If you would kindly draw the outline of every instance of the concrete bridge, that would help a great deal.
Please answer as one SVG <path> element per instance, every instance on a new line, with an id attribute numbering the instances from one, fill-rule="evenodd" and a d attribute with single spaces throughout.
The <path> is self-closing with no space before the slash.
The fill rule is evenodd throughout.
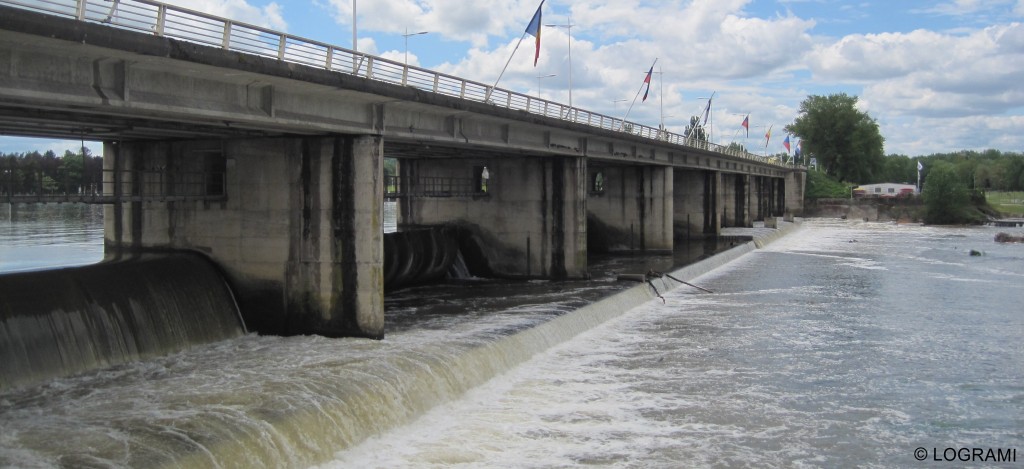
<path id="1" fill-rule="evenodd" d="M 104 140 L 103 193 L 81 197 L 106 205 L 105 249 L 108 257 L 127 256 L 148 250 L 182 249 L 203 252 L 221 266 L 235 289 L 249 327 L 264 333 L 381 337 L 384 333 L 382 210 L 385 193 L 400 200 L 400 226 L 454 224 L 466 234 L 474 253 L 495 276 L 563 279 L 587 276 L 587 251 L 670 251 L 677 240 L 717 235 L 722 227 L 751 226 L 753 221 L 801 213 L 805 170 L 638 124 L 317 42 L 149 1 L 55 0 L 48 3 L 0 0 L 0 134 Z M 399 158 L 400 175 L 384 179 L 384 157 Z"/>

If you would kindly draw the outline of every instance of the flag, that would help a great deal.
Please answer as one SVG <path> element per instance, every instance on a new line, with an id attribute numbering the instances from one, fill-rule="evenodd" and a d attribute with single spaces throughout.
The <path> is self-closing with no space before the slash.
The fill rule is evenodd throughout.
<path id="1" fill-rule="evenodd" d="M 770 141 L 771 135 L 771 131 L 772 127 L 771 125 L 765 135 L 766 140 L 765 147 L 767 147 Z"/>
<path id="2" fill-rule="evenodd" d="M 744 119 L 740 126 L 744 127 L 746 130 L 746 137 L 750 138 L 749 137 L 749 113 Z"/>
<path id="3" fill-rule="evenodd" d="M 795 154 L 798 158 L 801 154 L 802 150 L 802 140 L 798 142 L 797 143 L 795 147 Z"/>
<path id="4" fill-rule="evenodd" d="M 920 171 L 923 169 L 923 166 L 921 162 L 919 160 L 917 163 L 917 170 Z"/>
<path id="5" fill-rule="evenodd" d="M 783 142 L 783 145 L 786 149 L 788 154 L 791 150 L 790 143 L 790 137 L 787 133 L 787 135 Z"/>
<path id="6" fill-rule="evenodd" d="M 709 117 L 712 100 L 712 98 L 708 98 L 708 103 L 704 111 L 704 119 L 702 125 L 706 125 Z"/>
<path id="7" fill-rule="evenodd" d="M 542 7 L 545 0 L 542 0 L 535 14 L 525 30 L 526 33 L 535 37 L 535 56 L 534 65 L 536 66 L 539 56 L 541 40 L 541 34 L 542 26 L 541 28 L 542 16 Z"/>
<path id="8" fill-rule="evenodd" d="M 653 64 L 651 68 L 648 72 L 645 78 L 643 83 L 646 84 L 646 89 L 643 96 L 642 101 L 643 103 L 647 99 L 650 88 L 652 78 L 653 68 Z"/>

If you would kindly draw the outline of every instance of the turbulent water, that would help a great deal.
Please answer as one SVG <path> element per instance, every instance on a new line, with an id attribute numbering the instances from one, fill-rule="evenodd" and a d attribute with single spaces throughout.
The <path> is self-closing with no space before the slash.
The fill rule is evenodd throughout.
<path id="1" fill-rule="evenodd" d="M 666 301 L 647 304 L 534 359 L 415 422 L 336 455 L 336 461 L 323 467 L 480 466 L 560 467 L 580 465 L 631 467 L 849 467 L 853 466 L 916 467 L 919 457 L 962 465 L 977 450 L 1014 450 L 1015 468 L 1024 460 L 1024 292 L 1024 245 L 995 245 L 991 228 L 941 228 L 811 221 L 800 231 L 698 280 L 717 293 L 696 295 L 681 289 L 666 295 Z M 993 465 L 992 460 L 973 459 L 975 464 Z M 972 258 L 970 248 L 985 253 Z"/>
<path id="2" fill-rule="evenodd" d="M 537 281 L 507 288 L 470 283 L 464 295 L 436 289 L 420 289 L 420 323 L 415 299 L 390 299 L 401 320 L 384 341 L 248 335 L 161 358 L 67 378 L 0 394 L 0 466 L 253 467 L 559 467 L 578 465 L 629 467 L 846 467 L 850 466 L 915 467 L 949 454 L 945 449 L 1016 449 L 1014 467 L 1024 460 L 1024 293 L 1024 245 L 996 245 L 993 228 L 940 228 L 832 221 L 807 221 L 802 229 L 693 281 L 716 292 L 708 295 L 682 287 L 587 331 L 587 315 L 564 314 L 610 286 L 599 282 L 559 286 Z M 516 305 L 495 299 L 518 290 L 528 291 Z M 574 320 L 538 328 L 555 316 Z M 914 458 L 920 448 L 927 454 L 925 463 Z"/>

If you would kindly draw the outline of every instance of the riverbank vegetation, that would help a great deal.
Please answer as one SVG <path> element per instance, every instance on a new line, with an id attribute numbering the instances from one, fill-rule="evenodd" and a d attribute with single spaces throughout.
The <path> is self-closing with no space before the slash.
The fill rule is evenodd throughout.
<path id="1" fill-rule="evenodd" d="M 22 153 L 0 153 L 0 194 L 84 193 L 98 191 L 103 179 L 103 165 L 101 156 L 93 156 L 87 147 L 82 146 L 77 153 L 67 149 L 61 157 L 51 150 L 41 154 L 37 151 Z"/>

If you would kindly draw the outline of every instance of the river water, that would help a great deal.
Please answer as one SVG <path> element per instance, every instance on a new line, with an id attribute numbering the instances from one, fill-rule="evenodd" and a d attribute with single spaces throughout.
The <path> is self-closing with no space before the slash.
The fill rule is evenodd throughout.
<path id="1" fill-rule="evenodd" d="M 58 380 L 0 395 L 0 467 L 84 466 L 371 467 L 559 467 L 581 465 L 623 467 L 938 467 L 966 465 L 1018 467 L 1024 459 L 1024 245 L 994 244 L 995 227 L 945 228 L 811 219 L 795 232 L 692 281 L 716 292 L 707 295 L 682 287 L 593 328 L 564 326 L 544 336 L 489 346 L 516 331 L 529 330 L 585 301 L 573 291 L 545 286 L 548 293 L 486 315 L 474 310 L 495 307 L 479 300 L 502 295 L 487 284 L 483 295 L 450 295 L 437 300 L 448 312 L 426 315 L 420 326 L 408 318 L 383 341 L 247 336 L 154 360 Z M 1014 450 L 1015 461 L 1000 463 L 943 460 L 961 449 Z M 22 233 L 0 221 L 0 245 L 5 248 Z M 414 301 L 405 301 L 401 315 L 415 317 Z M 25 257 L 4 251 L 3 261 Z"/>

